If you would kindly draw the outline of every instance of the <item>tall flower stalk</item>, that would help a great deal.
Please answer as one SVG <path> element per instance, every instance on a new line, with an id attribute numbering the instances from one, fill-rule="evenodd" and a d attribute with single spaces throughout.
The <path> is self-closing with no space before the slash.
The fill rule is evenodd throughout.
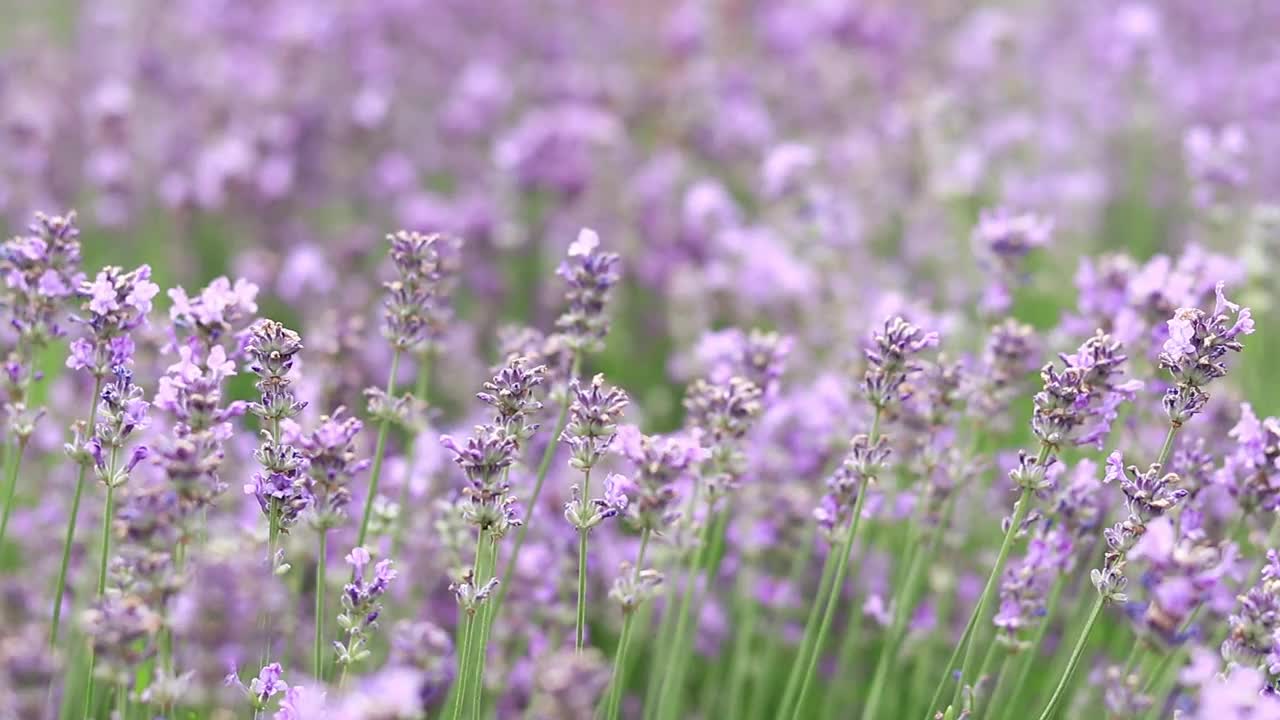
<path id="1" fill-rule="evenodd" d="M 1251 311 L 1227 300 L 1224 294 L 1224 284 L 1219 282 L 1215 289 L 1215 304 L 1211 312 L 1189 307 L 1179 308 L 1168 322 L 1168 335 L 1159 358 L 1160 367 L 1170 372 L 1173 382 L 1163 396 L 1162 404 L 1169 421 L 1169 428 L 1155 462 L 1144 472 L 1133 466 L 1125 468 L 1117 452 L 1109 460 L 1105 482 L 1118 481 L 1126 497 L 1127 518 L 1106 531 L 1107 550 L 1102 568 L 1092 570 L 1090 575 L 1097 595 L 1063 672 L 1040 718 L 1046 720 L 1053 717 L 1069 685 L 1104 605 L 1127 601 L 1125 567 L 1130 553 L 1147 535 L 1150 523 L 1174 507 L 1189 494 L 1176 474 L 1162 472 L 1172 452 L 1177 431 L 1188 421 L 1202 411 L 1209 398 L 1206 386 L 1227 374 L 1225 358 L 1229 353 L 1244 350 L 1240 337 L 1255 332 Z"/>
<path id="2" fill-rule="evenodd" d="M 79 506 L 88 469 L 93 465 L 101 475 L 106 464 L 100 458 L 103 447 L 118 450 L 114 437 L 99 438 L 99 407 L 108 401 L 106 379 L 115 374 L 118 391 L 123 390 L 129 397 L 113 396 L 112 403 L 130 403 L 132 408 L 121 406 L 121 412 L 138 411 L 145 415 L 145 404 L 135 392 L 129 367 L 134 353 L 133 332 L 144 326 L 159 288 L 150 281 L 150 268 L 145 265 L 128 272 L 114 265 L 99 272 L 93 281 L 83 281 L 76 291 L 84 301 L 82 308 L 84 315 L 72 318 L 85 327 L 85 333 L 72 341 L 66 365 L 71 370 L 86 370 L 94 379 L 93 405 L 88 424 L 73 427 L 73 439 L 66 446 L 67 453 L 79 467 L 54 598 L 53 617 L 50 633 L 50 646 L 56 644 L 64 598 L 71 547 L 74 542 Z M 122 415 L 117 426 L 106 431 L 132 432 L 128 418 Z M 121 372 L 128 373 L 129 381 L 123 389 L 119 387 Z M 115 462 L 106 474 L 107 480 L 115 477 Z M 108 484 L 109 507 L 113 498 L 113 487 Z"/>
<path id="3" fill-rule="evenodd" d="M 600 241 L 596 232 L 584 227 L 568 249 L 567 256 L 557 268 L 556 273 L 567 284 L 565 298 L 567 306 L 556 322 L 557 339 L 568 349 L 568 371 L 555 425 L 537 468 L 533 489 L 528 502 L 530 510 L 537 508 L 542 491 L 568 420 L 573 396 L 569 389 L 580 373 L 583 360 L 586 354 L 601 351 L 609 328 L 609 319 L 606 311 L 613 289 L 621 278 L 620 255 L 600 250 Z M 510 578 L 526 541 L 529 527 L 527 523 L 519 529 L 506 564 L 499 577 Z M 495 615 L 500 609 L 509 585 L 501 585 L 492 609 Z M 559 368 L 550 368 L 551 372 L 564 373 Z"/>
<path id="4" fill-rule="evenodd" d="M 580 652 L 585 644 L 587 542 L 590 531 L 606 519 L 615 516 L 626 508 L 627 499 L 619 479 L 612 477 L 605 480 L 605 492 L 603 498 L 591 499 L 589 494 L 592 470 L 610 449 L 623 411 L 629 402 L 625 394 L 617 388 L 605 388 L 603 375 L 596 375 L 588 386 L 584 386 L 575 379 L 570 388 L 573 399 L 570 409 L 570 420 L 560 439 L 571 448 L 569 465 L 583 473 L 583 484 L 572 488 L 573 499 L 565 505 L 565 517 L 578 532 L 579 544 L 575 648 Z"/>
<path id="5" fill-rule="evenodd" d="M 6 309 L 7 323 L 17 334 L 16 345 L 3 364 L 5 398 L 0 414 L 13 443 L 0 449 L 4 455 L 0 503 L 0 546 L 4 542 L 15 503 L 22 460 L 35 427 L 43 412 L 41 408 L 29 406 L 31 388 L 37 378 L 36 359 L 38 354 L 66 332 L 66 312 L 84 278 L 81 268 L 81 248 L 75 212 L 53 217 L 37 212 L 27 235 L 20 235 L 0 244 L 0 278 L 4 279 L 0 293 L 0 308 Z"/>
<path id="6" fill-rule="evenodd" d="M 261 467 L 244 486 L 244 492 L 255 497 L 268 522 L 268 548 L 267 565 L 271 576 L 284 575 L 291 569 L 284 561 L 279 538 L 288 532 L 314 500 L 312 479 L 307 473 L 307 460 L 296 446 L 286 441 L 282 423 L 296 417 L 307 404 L 296 399 L 289 376 L 302 346 L 300 336 L 277 321 L 266 319 L 257 322 L 251 327 L 247 350 L 251 371 L 258 379 L 255 384 L 260 397 L 247 407 L 266 427 L 261 430 L 261 442 L 254 456 Z M 262 618 L 264 633 L 264 661 L 272 656 L 272 617 L 266 612 Z"/>
<path id="7" fill-rule="evenodd" d="M 389 255 L 397 274 L 396 279 L 383 283 L 386 291 L 382 332 L 393 349 L 385 389 L 369 389 L 371 415 L 377 420 L 378 428 L 367 493 L 355 544 L 362 546 L 366 543 L 382 470 L 392 422 L 404 415 L 403 402 L 395 397 L 396 383 L 401 357 L 407 352 L 421 352 L 432 335 L 439 284 L 442 277 L 440 247 L 444 242 L 442 235 L 427 235 L 403 230 L 388 236 L 390 247 Z"/>

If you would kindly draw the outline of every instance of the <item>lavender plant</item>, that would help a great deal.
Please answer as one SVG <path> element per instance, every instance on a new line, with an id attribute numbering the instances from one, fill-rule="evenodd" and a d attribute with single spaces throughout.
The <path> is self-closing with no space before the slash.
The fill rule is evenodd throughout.
<path id="1" fill-rule="evenodd" d="M 693 2 L 526 3 L 513 0 L 343 3 L 137 0 L 127 3 L 16 3 L 0 41 L 0 315 L 0 720 L 254 717 L 259 720 L 932 718 L 1280 719 L 1276 552 L 1280 550 L 1280 396 L 1268 372 L 1276 335 L 1280 189 L 1275 3 L 1159 3 Z"/>

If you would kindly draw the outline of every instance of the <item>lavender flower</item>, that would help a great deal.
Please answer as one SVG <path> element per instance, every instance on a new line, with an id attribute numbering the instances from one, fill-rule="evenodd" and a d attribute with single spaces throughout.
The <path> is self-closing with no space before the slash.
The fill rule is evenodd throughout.
<path id="1" fill-rule="evenodd" d="M 152 307 L 152 300 L 159 291 L 159 287 L 150 281 L 151 271 L 149 266 L 144 265 L 132 271 L 126 272 L 118 267 L 111 266 L 101 270 L 93 281 L 82 281 L 77 292 L 84 300 L 83 308 L 87 315 L 75 319 L 87 327 L 87 337 L 79 337 L 72 341 L 66 366 L 71 369 L 86 369 L 97 378 L 105 378 L 114 367 L 131 364 L 135 345 L 129 333 L 145 324 Z"/>
<path id="2" fill-rule="evenodd" d="M 149 426 L 149 403 L 143 399 L 143 390 L 133 383 L 133 373 L 125 367 L 118 366 L 113 371 L 114 381 L 105 385 L 100 393 L 99 416 L 89 447 L 98 479 L 107 486 L 113 488 L 123 485 L 139 462 L 147 457 L 150 451 L 144 446 L 136 447 L 125 464 L 120 466 L 116 457 L 133 433 Z"/>
<path id="3" fill-rule="evenodd" d="M 459 445 L 452 436 L 441 436 L 440 443 L 453 453 L 455 462 L 465 473 L 469 484 L 462 490 L 465 498 L 461 508 L 462 514 L 467 522 L 496 537 L 502 537 L 512 528 L 522 525 L 516 506 L 516 498 L 509 494 L 510 486 L 505 470 L 515 462 L 518 447 L 515 439 L 506 434 L 505 430 L 491 426 L 476 426 L 474 435 Z"/>
<path id="4" fill-rule="evenodd" d="M 444 701 L 455 676 L 455 649 L 451 636 L 444 630 L 431 622 L 421 621 L 406 621 L 398 624 L 391 636 L 391 651 L 389 663 L 394 666 L 412 667 L 422 673 L 420 694 L 421 706 L 427 713 L 437 709 Z"/>
<path id="5" fill-rule="evenodd" d="M 271 426 L 261 432 L 263 439 L 254 456 L 264 470 L 253 473 L 251 482 L 244 484 L 244 493 L 255 496 L 263 513 L 271 523 L 273 542 L 275 532 L 287 533 L 303 511 L 313 503 L 312 479 L 306 474 L 306 459 L 296 447 L 284 441 L 280 428 L 281 421 L 295 417 L 306 404 L 295 399 L 288 375 L 302 346 L 299 336 L 276 321 L 260 320 L 252 326 L 247 350 L 250 360 L 250 369 L 259 378 L 255 384 L 261 399 L 250 404 L 248 409 Z M 277 571 L 287 570 L 287 566 L 281 566 Z M 276 562 L 273 549 L 272 563 Z"/>
<path id="6" fill-rule="evenodd" d="M 1139 380 L 1123 380 L 1123 368 L 1126 357 L 1122 352 L 1121 345 L 1100 330 L 1071 355 L 1060 354 L 1059 358 L 1065 367 L 1060 371 L 1051 364 L 1045 365 L 1041 372 L 1044 385 L 1042 391 L 1035 395 L 1032 430 L 1044 445 L 1054 449 L 1071 444 L 1080 445 L 1100 444 L 1109 432 L 1121 402 L 1132 398 L 1143 385 Z"/>
<path id="7" fill-rule="evenodd" d="M 556 327 L 565 338 L 568 345 L 576 352 L 592 352 L 600 350 L 608 330 L 608 321 L 605 310 L 612 288 L 620 280 L 619 259 L 618 254 L 598 251 L 600 237 L 591 229 L 583 229 L 569 248 L 567 257 L 555 271 L 568 285 L 566 296 L 568 307 L 556 322 Z"/>
<path id="8" fill-rule="evenodd" d="M 620 453 L 632 464 L 634 471 L 632 479 L 633 495 L 629 503 L 630 516 L 639 528 L 659 532 L 675 520 L 677 496 L 676 486 L 683 480 L 688 479 L 709 456 L 708 452 L 696 442 L 679 437 L 669 437 L 641 434 L 635 426 L 619 426 L 617 436 Z"/>
<path id="9" fill-rule="evenodd" d="M 700 442 L 708 452 L 709 467 L 703 473 L 710 502 L 736 487 L 747 468 L 747 459 L 741 448 L 743 439 L 762 413 L 761 390 L 751 381 L 739 376 L 733 376 L 722 382 L 709 382 L 700 379 L 688 390 L 684 403 L 687 421 L 694 429 Z"/>
<path id="10" fill-rule="evenodd" d="M 1259 510 L 1270 511 L 1280 507 L 1280 419 L 1269 417 L 1260 421 L 1248 403 L 1241 405 L 1241 418 L 1228 434 L 1238 443 L 1213 476 L 1214 483 L 1227 489 L 1247 515 Z"/>
<path id="11" fill-rule="evenodd" d="M 1015 651 L 1026 649 L 1031 645 L 1021 634 L 1040 620 L 1046 611 L 1045 600 L 1049 590 L 1056 578 L 1070 569 L 1073 547 L 1071 536 L 1059 529 L 1040 524 L 1028 544 L 1025 556 L 1006 570 L 999 589 L 999 605 L 993 621 L 998 631 L 997 640 Z"/>
<path id="12" fill-rule="evenodd" d="M 535 672 L 535 685 L 531 716 L 539 720 L 567 719 L 584 720 L 591 717 L 609 681 L 609 669 L 603 654 L 596 648 L 588 648 L 579 652 L 560 650 L 543 657 Z"/>
<path id="13" fill-rule="evenodd" d="M 1151 599 L 1141 617 L 1141 628 L 1166 644 L 1179 644 L 1184 640 L 1183 631 L 1192 613 L 1199 605 L 1222 591 L 1225 578 L 1235 561 L 1235 546 L 1229 542 L 1221 546 L 1209 541 L 1204 532 L 1192 522 L 1190 516 L 1184 516 L 1181 526 L 1182 533 L 1179 537 L 1170 517 L 1160 517 L 1148 524 L 1145 532 L 1128 553 L 1128 561 L 1146 561 L 1148 567 L 1143 576 L 1143 584 L 1151 590 Z"/>
<path id="14" fill-rule="evenodd" d="M 141 596 L 114 591 L 96 599 L 80 618 L 83 631 L 90 639 L 97 659 L 96 668 L 97 677 L 112 684 L 130 684 L 135 668 L 151 650 L 151 643 L 162 626 L 161 618 Z"/>
<path id="15" fill-rule="evenodd" d="M 1267 673 L 1270 684 L 1275 685 L 1280 679 L 1280 675 L 1270 668 L 1271 658 L 1280 652 L 1280 556 L 1274 548 L 1266 551 L 1266 562 L 1262 567 L 1257 583 L 1237 597 L 1238 606 L 1228 619 L 1229 632 L 1221 647 L 1222 657 L 1228 662 L 1251 668 L 1257 668 Z"/>
<path id="16" fill-rule="evenodd" d="M 604 479 L 605 490 L 603 496 L 584 503 L 581 488 L 576 484 L 571 487 L 572 499 L 565 504 L 565 517 L 571 526 L 587 532 L 607 519 L 616 517 L 625 512 L 629 504 L 629 500 L 626 491 L 632 487 L 631 481 L 622 475 L 611 473 Z"/>
<path id="17" fill-rule="evenodd" d="M 370 657 L 371 652 L 367 647 L 369 640 L 368 632 L 375 627 L 382 610 L 381 598 L 398 574 L 390 559 L 379 560 L 373 567 L 372 578 L 365 577 L 372 558 L 364 547 L 356 547 L 346 557 L 346 561 L 353 566 L 353 579 L 344 588 L 341 602 L 343 610 L 338 617 L 339 625 L 347 636 L 345 642 L 334 641 L 338 663 L 344 666 L 363 661 Z"/>
<path id="18" fill-rule="evenodd" d="M 616 432 L 616 424 L 630 401 L 621 389 L 605 387 L 603 375 L 597 374 L 592 379 L 590 385 L 584 387 L 575 377 L 569 386 L 573 397 L 569 412 L 569 420 L 560 438 L 571 447 L 570 465 L 584 472 L 589 472 L 610 449 Z"/>
<path id="19" fill-rule="evenodd" d="M 868 365 L 862 386 L 867 398 L 874 407 L 883 408 L 902 398 L 904 384 L 910 375 L 920 371 L 921 365 L 913 358 L 924 350 L 938 346 L 939 336 L 936 332 L 926 332 L 900 317 L 896 316 L 886 321 L 881 329 L 873 333 L 870 345 L 864 352 Z"/>
<path id="20" fill-rule="evenodd" d="M 539 424 L 530 421 L 544 405 L 534 397 L 534 390 L 544 382 L 547 367 L 540 365 L 530 367 L 526 357 L 512 357 L 493 379 L 484 383 L 483 392 L 477 394 L 478 399 L 493 407 L 496 413 L 494 422 L 501 427 L 518 442 L 525 442 L 537 431 Z"/>
<path id="21" fill-rule="evenodd" d="M 1159 356 L 1160 367 L 1171 372 L 1175 383 L 1164 395 L 1163 406 L 1172 423 L 1178 427 L 1201 411 L 1209 397 L 1204 388 L 1215 379 L 1225 376 L 1227 370 L 1224 358 L 1230 352 L 1239 352 L 1244 348 L 1238 337 L 1254 333 L 1255 328 L 1250 310 L 1227 300 L 1223 294 L 1224 283 L 1220 282 L 1215 287 L 1216 302 L 1210 314 L 1196 308 L 1180 307 L 1168 322 L 1168 337 Z"/>
<path id="22" fill-rule="evenodd" d="M 432 332 L 435 319 L 431 311 L 436 301 L 436 295 L 441 276 L 440 234 L 425 235 L 408 231 L 400 231 L 387 237 L 391 245 L 390 256 L 398 275 L 397 279 L 384 284 L 387 291 L 384 306 L 383 334 L 397 351 L 417 350 L 427 341 Z"/>
<path id="23" fill-rule="evenodd" d="M 820 529 L 833 545 L 837 545 L 842 532 L 847 531 L 859 493 L 867 492 L 884 471 L 890 451 L 887 441 L 882 437 L 873 442 L 866 434 L 859 434 L 851 440 L 848 452 L 841 466 L 826 480 L 827 492 L 822 498 L 813 515 Z"/>
<path id="24" fill-rule="evenodd" d="M 350 484 L 354 478 L 368 468 L 371 460 L 357 458 L 356 439 L 364 426 L 357 418 L 343 416 L 345 409 L 339 408 L 331 415 L 322 416 L 316 428 L 309 433 L 299 435 L 296 442 L 301 455 L 305 458 L 309 475 L 313 481 L 314 507 L 316 511 L 315 524 L 322 529 L 330 529 L 339 526 L 346 516 L 346 509 L 351 499 Z"/>
<path id="25" fill-rule="evenodd" d="M 174 418 L 172 430 L 160 442 L 156 452 L 157 460 L 177 493 L 186 513 L 208 506 L 227 489 L 219 474 L 224 456 L 223 444 L 233 435 L 232 420 L 245 412 L 247 405 L 239 400 L 223 406 L 221 389 L 224 380 L 235 374 L 235 366 L 221 346 L 215 345 L 202 357 L 197 355 L 196 342 L 179 346 L 179 362 L 171 365 L 160 381 L 153 404 Z"/>
<path id="26" fill-rule="evenodd" d="M 287 692 L 290 687 L 283 679 L 283 667 L 277 662 L 272 662 L 262 667 L 258 675 L 250 680 L 250 684 L 246 687 L 242 682 L 235 667 L 225 676 L 224 683 L 227 687 L 237 687 L 248 697 L 252 708 L 256 712 L 267 708 L 272 698 Z"/>
<path id="27" fill-rule="evenodd" d="M 172 288 L 167 293 L 172 302 L 169 315 L 176 328 L 186 331 L 207 351 L 233 333 L 258 311 L 256 300 L 259 288 L 246 279 L 237 279 L 233 284 L 227 277 L 217 277 L 195 297 L 190 297 L 183 288 Z"/>
<path id="28" fill-rule="evenodd" d="M 991 259 L 1002 272 L 1012 274 L 1017 272 L 1022 261 L 1033 250 L 1046 246 L 1049 242 L 1054 229 L 1053 219 L 1032 213 L 1018 213 L 1007 208 L 983 209 L 972 234 L 973 243 L 981 257 Z"/>
<path id="29" fill-rule="evenodd" d="M 0 306 L 7 309 L 21 342 L 31 349 L 43 347 L 51 339 L 61 337 L 65 331 L 63 323 L 67 303 L 85 281 L 81 266 L 81 248 L 75 214 L 73 210 L 65 216 L 49 216 L 37 212 L 27 235 L 14 237 L 0 245 L 0 275 L 4 280 L 4 292 L 0 294 Z"/>

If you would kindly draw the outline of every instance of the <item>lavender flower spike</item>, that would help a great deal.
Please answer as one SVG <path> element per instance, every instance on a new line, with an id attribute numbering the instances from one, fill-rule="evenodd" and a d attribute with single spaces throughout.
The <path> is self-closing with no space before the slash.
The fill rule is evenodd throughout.
<path id="1" fill-rule="evenodd" d="M 1227 300 L 1224 294 L 1224 282 L 1219 282 L 1215 288 L 1215 306 L 1209 314 L 1197 308 L 1179 308 L 1168 322 L 1168 337 L 1159 356 L 1160 367 L 1169 371 L 1174 378 L 1174 386 L 1167 390 L 1163 399 L 1163 406 L 1173 425 L 1179 426 L 1201 411 L 1210 396 L 1204 389 L 1211 381 L 1225 376 L 1227 371 L 1225 357 L 1230 352 L 1239 352 L 1244 348 L 1239 337 L 1254 333 L 1255 327 L 1250 310 Z"/>
<path id="2" fill-rule="evenodd" d="M 620 259 L 617 254 L 599 251 L 599 237 L 594 231 L 584 228 L 569 248 L 567 257 L 555 271 L 568 285 L 566 296 L 569 306 L 556 322 L 556 327 L 564 336 L 568 344 L 575 352 L 600 350 L 607 332 L 609 323 L 604 311 L 612 289 L 620 279 Z"/>

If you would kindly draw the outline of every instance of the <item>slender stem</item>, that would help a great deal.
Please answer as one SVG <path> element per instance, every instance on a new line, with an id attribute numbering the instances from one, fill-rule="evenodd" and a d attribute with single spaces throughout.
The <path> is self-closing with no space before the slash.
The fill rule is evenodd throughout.
<path id="1" fill-rule="evenodd" d="M 813 646 L 805 664 L 799 690 L 791 716 L 795 720 L 801 719 L 809 690 L 814 678 L 817 664 L 822 654 L 826 639 L 834 619 L 835 609 L 840 597 L 848 567 L 848 561 L 859 527 L 865 499 L 869 489 L 865 485 L 859 491 L 847 532 L 836 558 L 835 574 L 827 595 L 824 611 Z"/>
<path id="2" fill-rule="evenodd" d="M 979 706 L 982 697 L 981 688 L 984 683 L 989 677 L 996 660 L 997 655 L 1001 656 L 1001 663 L 1007 658 L 1007 653 L 1001 652 L 1002 646 L 998 643 L 992 643 L 988 648 L 974 682 L 971 698 L 973 715 L 980 717 Z"/>
<path id="3" fill-rule="evenodd" d="M 990 694 L 987 696 L 991 703 L 996 702 L 1005 688 L 1009 673 L 1007 672 L 1010 661 L 1013 656 L 1010 652 L 1004 652 L 995 675 L 995 683 Z M 974 715 L 980 717 L 981 703 L 981 697 L 974 699 Z M 989 704 L 990 708 L 995 706 Z"/>
<path id="4" fill-rule="evenodd" d="M 370 473 L 370 482 L 356 543 L 357 546 L 363 546 L 367 537 L 374 501 L 377 495 L 378 484 L 382 469 L 390 427 L 390 417 L 383 417 L 379 424 L 374 456 Z M 397 348 L 393 353 L 386 386 L 386 398 L 388 402 L 392 402 L 395 390 L 395 382 L 399 366 L 401 351 Z"/>
<path id="5" fill-rule="evenodd" d="M 101 598 L 105 592 L 107 565 L 110 549 L 111 528 L 114 516 L 114 500 L 115 486 L 109 483 L 114 480 L 119 448 L 113 447 L 110 454 L 106 476 L 108 480 L 103 516 L 101 542 L 101 554 L 97 584 L 96 597 Z M 90 709 L 96 682 L 94 671 L 96 667 L 96 654 L 91 644 L 90 649 L 90 669 L 88 677 L 87 700 L 86 710 Z"/>
<path id="6" fill-rule="evenodd" d="M 1033 491 L 1027 487 L 1023 487 L 994 566 L 974 611 L 975 622 L 967 643 L 960 675 L 953 695 L 952 704 L 956 705 L 965 682 L 971 679 L 978 660 L 979 640 L 984 634 L 982 625 L 986 620 L 990 602 L 996 587 L 1002 576 L 1007 559 L 1021 525 L 1029 512 L 1033 497 Z M 1035 463 L 1039 473 L 1045 472 L 1045 465 L 1052 448 L 1047 444 L 1042 444 Z"/>
<path id="7" fill-rule="evenodd" d="M 792 587 L 801 587 L 804 575 L 815 553 L 819 530 L 815 525 L 813 534 L 805 552 L 794 555 L 788 574 L 789 582 Z M 761 634 L 768 639 L 769 647 L 763 667 L 770 670 L 779 665 L 785 646 L 781 640 L 785 618 L 779 617 L 770 631 Z M 797 658 L 807 653 L 809 643 L 818 623 L 820 612 L 816 603 L 811 606 L 807 617 Z M 779 711 L 789 705 L 798 687 L 799 676 L 797 663 L 793 663 L 783 694 L 782 704 Z M 816 597 L 822 597 L 826 594 L 833 572 L 833 563 L 826 561 L 820 578 Z M 761 720 L 765 717 L 769 704 L 765 696 L 760 698 L 753 705 L 751 720 Z"/>
<path id="8" fill-rule="evenodd" d="M 691 587 L 687 584 L 678 590 L 674 583 L 670 583 L 666 594 L 663 612 L 663 616 L 656 648 L 656 659 L 647 684 L 643 708 L 644 718 L 655 717 L 660 710 L 659 698 L 667 680 L 669 667 L 676 647 L 676 630 L 678 615 L 675 611 L 677 592 L 683 596 Z M 702 482 L 696 482 L 693 487 L 689 504 L 689 516 L 692 520 L 693 511 L 698 505 L 702 490 Z M 695 564 L 700 561 L 698 557 L 693 557 L 688 560 Z M 683 557 L 678 556 L 675 564 L 679 565 Z M 703 548 L 699 544 L 698 553 Z"/>
<path id="9" fill-rule="evenodd" d="M 28 441 L 24 438 L 17 440 L 5 458 L 6 462 L 4 501 L 4 507 L 0 519 L 0 545 L 2 545 L 7 535 L 7 529 L 13 508 L 15 504 L 17 482 L 22 458 Z"/>
<path id="10" fill-rule="evenodd" d="M 399 499 L 399 514 L 392 538 L 392 557 L 399 557 L 399 552 L 402 546 L 404 535 L 410 524 L 409 520 L 410 488 L 416 465 L 416 451 L 409 455 L 409 470 L 402 483 Z M 413 393 L 414 397 L 420 402 L 427 404 L 435 353 L 429 349 L 421 355 L 416 384 Z M 410 446 L 416 449 L 421 433 L 416 433 L 410 441 Z"/>
<path id="11" fill-rule="evenodd" d="M 87 476 L 88 464 L 83 462 L 78 471 L 64 542 L 58 577 L 53 600 L 53 607 L 50 636 L 50 647 L 55 647 L 57 642 L 70 558 L 76 528 L 79 509 Z M 91 432 L 95 424 L 98 410 L 98 401 L 102 386 L 102 377 L 96 377 L 94 388 L 90 401 L 88 431 Z"/>
<path id="12" fill-rule="evenodd" d="M 753 659 L 751 652 L 761 605 L 753 598 L 749 584 L 745 581 L 735 594 L 735 599 L 741 606 L 735 630 L 735 638 L 729 660 L 730 665 L 729 682 L 727 687 L 728 709 L 727 718 L 742 718 L 746 692 L 745 688 L 748 676 L 748 668 Z M 749 573 L 743 573 L 739 578 L 749 578 Z"/>
<path id="13" fill-rule="evenodd" d="M 778 708 L 779 716 L 790 708 L 800 687 L 801 672 L 813 648 L 815 636 L 822 617 L 824 608 L 822 602 L 817 601 L 812 604 L 806 622 L 798 652 L 790 670 L 781 703 Z M 818 592 L 814 597 L 820 599 L 825 598 L 829 593 L 835 575 L 836 561 L 836 548 L 832 548 L 825 562 L 819 584 Z"/>
<path id="14" fill-rule="evenodd" d="M 534 488 L 527 505 L 528 511 L 524 523 L 519 529 L 510 555 L 503 569 L 491 613 L 495 616 L 500 609 L 511 584 L 508 580 L 512 575 L 534 517 L 540 495 L 559 444 L 559 438 L 565 427 L 571 402 L 571 395 L 567 386 L 554 430 L 538 466 Z M 575 352 L 571 365 L 570 380 L 578 376 L 581 365 L 581 356 Z"/>
<path id="15" fill-rule="evenodd" d="M 683 639 L 690 634 L 690 609 L 698 580 L 705 562 L 711 542 L 712 529 L 717 523 L 715 516 L 708 516 L 704 524 L 694 562 L 690 569 L 677 614 L 676 629 L 672 639 L 673 650 L 681 646 Z M 665 669 L 658 697 L 657 710 L 664 715 L 673 696 L 680 691 L 676 686 L 678 682 L 677 675 L 678 653 L 672 653 L 665 665 Z"/>
<path id="16" fill-rule="evenodd" d="M 900 593 L 894 602 L 894 615 L 886 640 L 880 651 L 869 694 L 862 716 L 864 720 L 875 720 L 884 688 L 892 663 L 898 659 L 898 650 L 902 642 L 919 587 L 925 578 L 924 571 L 936 555 L 936 551 L 955 504 L 954 495 L 947 499 L 942 521 L 931 530 L 925 551 L 918 549 L 912 554 L 909 568 Z"/>
<path id="17" fill-rule="evenodd" d="M 1083 653 L 1092 630 L 1101 612 L 1105 601 L 1100 593 L 1091 610 L 1090 614 L 1073 650 L 1067 665 L 1046 707 L 1040 716 L 1040 720 L 1049 720 L 1053 717 Z"/>
<path id="18" fill-rule="evenodd" d="M 478 628 L 479 640 L 473 663 L 473 683 L 472 687 L 473 697 L 473 720 L 479 720 L 483 711 L 484 672 L 487 656 L 487 647 L 492 617 L 486 602 L 480 611 L 481 622 Z M 497 570 L 498 538 L 489 534 L 490 553 L 483 571 L 486 580 Z"/>
<path id="19" fill-rule="evenodd" d="M 579 531 L 578 566 L 577 599 L 575 633 L 575 649 L 579 652 L 583 651 L 585 634 L 586 616 L 586 598 L 587 550 L 589 529 L 583 526 Z M 580 510 L 584 512 L 589 501 L 590 473 L 590 467 L 584 471 L 584 479 L 582 492 L 579 498 L 581 506 Z"/>
<path id="20" fill-rule="evenodd" d="M 1016 680 L 1011 687 L 1008 697 L 1008 702 L 1001 705 L 1004 709 L 999 716 L 1002 718 L 1015 707 L 1019 707 L 1018 703 L 1025 685 L 1035 664 L 1035 661 L 1056 611 L 1067 583 L 1068 574 L 1060 577 L 1055 581 L 1046 606 L 1047 610 L 1038 627 L 1030 647 L 1024 650 Z M 997 696 L 993 694 L 993 700 L 1000 700 Z"/>
<path id="21" fill-rule="evenodd" d="M 709 581 L 716 577 L 720 561 L 723 557 L 723 546 L 729 518 L 733 512 L 731 504 L 717 514 L 711 534 L 707 539 L 707 552 L 697 572 L 697 576 L 706 576 Z M 677 636 L 676 640 L 674 660 L 675 680 L 673 687 L 678 688 L 683 687 L 689 664 L 695 653 L 693 647 L 695 631 Z M 665 717 L 682 718 L 686 693 L 676 692 L 671 697 L 671 707 L 664 712 Z M 708 592 L 699 593 L 694 585 L 693 605 L 688 617 L 692 619 L 701 619 Z M 719 680 L 713 677 L 713 682 Z"/>
<path id="22" fill-rule="evenodd" d="M 462 622 L 461 642 L 458 646 L 459 651 L 456 655 L 459 659 L 453 696 L 453 710 L 450 716 L 455 720 L 459 720 L 464 706 L 468 697 L 467 688 L 470 670 L 470 653 L 469 653 L 474 626 L 476 622 L 474 615 L 465 612 Z"/>
<path id="23" fill-rule="evenodd" d="M 327 530 L 322 528 L 319 532 L 319 544 L 315 582 L 315 618 L 313 660 L 313 675 L 318 680 L 322 680 L 322 673 L 324 656 L 323 651 L 323 640 L 325 621 L 324 611 L 326 590 L 327 538 Z"/>
<path id="24" fill-rule="evenodd" d="M 613 673 L 611 677 L 610 692 L 606 708 L 606 720 L 616 720 L 620 709 L 622 690 L 625 684 L 625 679 L 627 656 L 637 608 L 633 607 L 626 611 L 622 632 L 616 653 Z M 633 582 L 642 568 L 651 533 L 647 526 L 642 532 L 636 563 L 632 570 Z"/>

